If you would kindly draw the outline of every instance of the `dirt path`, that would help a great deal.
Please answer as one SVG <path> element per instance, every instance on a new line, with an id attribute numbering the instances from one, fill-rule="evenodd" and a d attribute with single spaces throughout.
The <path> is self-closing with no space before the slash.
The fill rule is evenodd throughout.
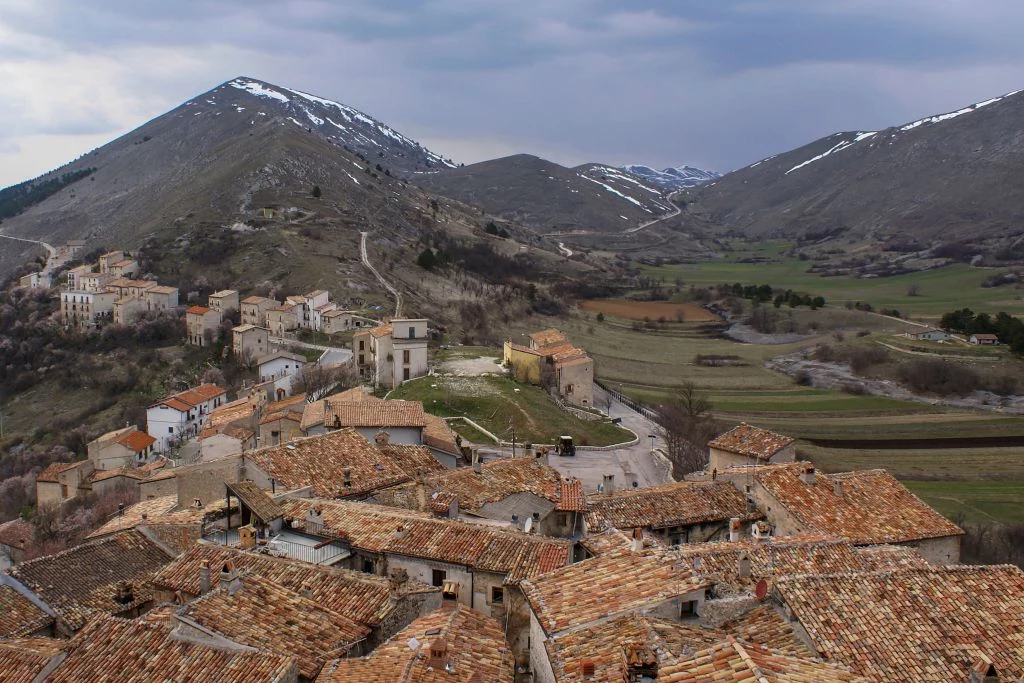
<path id="1" fill-rule="evenodd" d="M 648 221 L 638 226 L 624 230 L 624 234 L 633 234 L 650 226 L 665 220 L 678 216 L 681 212 L 681 207 L 675 206 L 674 211 L 658 218 Z M 669 204 L 674 206 L 671 201 L 673 195 L 678 193 L 678 191 L 669 193 L 668 198 Z"/>
<path id="2" fill-rule="evenodd" d="M 922 351 L 915 351 L 898 347 L 882 341 L 877 341 L 878 344 L 886 348 L 899 353 L 919 356 L 939 358 L 944 360 L 959 361 L 968 360 L 973 361 L 977 360 L 989 362 L 997 362 L 1002 359 L 998 357 L 980 356 L 946 355 L 942 354 Z"/>
<path id="3" fill-rule="evenodd" d="M 378 280 L 394 297 L 396 301 L 394 318 L 400 317 L 402 308 L 402 297 L 399 291 L 386 280 L 369 261 L 367 247 L 367 240 L 368 232 L 360 232 L 361 237 L 360 246 L 361 258 L 363 263 L 375 276 Z"/>

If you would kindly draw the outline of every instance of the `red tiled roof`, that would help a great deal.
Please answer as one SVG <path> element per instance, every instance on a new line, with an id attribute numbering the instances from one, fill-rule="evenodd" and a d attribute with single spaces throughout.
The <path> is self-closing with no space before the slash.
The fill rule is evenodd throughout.
<path id="1" fill-rule="evenodd" d="M 784 448 L 794 442 L 793 438 L 749 425 L 744 422 L 708 443 L 709 447 L 719 450 L 757 458 L 761 460 L 767 460 Z"/>
<path id="2" fill-rule="evenodd" d="M 555 509 L 558 511 L 563 511 L 584 512 L 588 509 L 586 496 L 583 487 L 582 480 L 575 479 L 561 479 L 558 501 Z"/>
<path id="3" fill-rule="evenodd" d="M 710 481 L 706 482 L 675 482 L 655 487 L 623 490 L 610 493 L 591 495 L 588 500 L 589 510 L 587 517 L 588 528 L 597 530 L 612 526 L 622 529 L 633 528 L 661 528 L 726 521 L 732 518 L 739 518 L 744 522 L 765 517 L 760 511 L 748 512 L 746 498 L 734 485 L 726 481 Z"/>
<path id="4" fill-rule="evenodd" d="M 332 400 L 328 397 L 325 410 L 324 424 L 329 427 L 372 427 L 387 428 L 410 427 L 425 427 L 427 423 L 422 403 L 415 401 L 393 400 L 345 402 Z"/>
<path id="5" fill-rule="evenodd" d="M 45 482 L 54 483 L 58 482 L 57 475 L 71 469 L 82 466 L 85 461 L 73 463 L 52 463 L 40 472 L 36 479 L 37 482 Z"/>
<path id="6" fill-rule="evenodd" d="M 455 435 L 444 419 L 426 412 L 425 415 L 426 425 L 423 431 L 423 440 L 424 444 L 438 450 L 458 456 L 462 455 L 461 454 Z"/>
<path id="7" fill-rule="evenodd" d="M 296 663 L 294 659 L 265 652 L 243 652 L 211 648 L 174 638 L 167 626 L 105 617 L 94 620 L 71 641 L 67 657 L 47 679 L 48 683 L 80 683 L 116 680 L 120 683 L 152 683 L 156 681 L 230 681 L 234 683 L 277 683 L 294 679 Z"/>
<path id="8" fill-rule="evenodd" d="M 326 666 L 317 679 L 317 683 L 490 683 L 513 683 L 514 659 L 506 643 L 503 628 L 497 621 L 458 603 L 452 610 L 439 610 L 418 618 L 366 657 L 355 659 L 339 659 Z M 431 647 L 439 641 L 445 643 L 444 656 L 436 661 L 431 656 Z M 446 670 L 446 664 L 451 665 L 451 671 Z"/>
<path id="9" fill-rule="evenodd" d="M 0 640 L 0 670 L 3 674 L 4 683 L 36 683 L 45 669 L 51 665 L 52 660 L 62 654 L 70 646 L 68 641 L 40 637 Z"/>
<path id="10" fill-rule="evenodd" d="M 11 547 L 18 548 L 31 540 L 34 534 L 34 526 L 28 522 L 18 518 L 0 524 L 0 545 L 6 545 Z"/>
<path id="11" fill-rule="evenodd" d="M 888 572 L 788 577 L 775 583 L 778 594 L 824 658 L 849 665 L 856 672 L 877 681 L 912 680 L 924 683 L 967 680 L 969 666 L 983 657 L 989 657 L 1004 680 L 1012 680 L 1024 673 L 1024 573 L 1015 566 L 950 566 Z"/>
<path id="12" fill-rule="evenodd" d="M 206 307 L 198 305 L 194 305 L 186 308 L 186 314 L 195 315 L 204 315 L 212 310 Z"/>
<path id="13" fill-rule="evenodd" d="M 817 531 L 860 544 L 900 543 L 931 538 L 963 535 L 962 530 L 919 499 L 884 470 L 867 470 L 838 474 L 817 473 L 813 484 L 805 483 L 800 476 L 804 462 L 785 465 L 764 467 L 753 470 L 752 475 L 778 502 L 809 531 Z"/>
<path id="14" fill-rule="evenodd" d="M 658 679 L 677 683 L 719 681 L 723 683 L 755 681 L 766 683 L 806 682 L 825 683 L 868 683 L 868 679 L 854 674 L 849 670 L 833 664 L 814 659 L 797 657 L 750 643 L 744 643 L 731 636 L 727 640 L 709 648 L 680 657 L 673 662 L 658 668 Z"/>
<path id="15" fill-rule="evenodd" d="M 46 628 L 54 623 L 54 618 L 45 612 L 34 603 L 11 586 L 0 584 L 0 639 L 21 637 L 26 636 Z"/>
<path id="16" fill-rule="evenodd" d="M 377 326 L 373 328 L 369 331 L 372 336 L 376 338 L 385 337 L 383 336 L 391 335 L 393 331 L 393 326 L 389 323 Z"/>
<path id="17" fill-rule="evenodd" d="M 129 449 L 135 453 L 140 453 L 144 451 L 157 441 L 147 433 L 141 431 L 135 430 L 118 438 L 116 441 Z"/>

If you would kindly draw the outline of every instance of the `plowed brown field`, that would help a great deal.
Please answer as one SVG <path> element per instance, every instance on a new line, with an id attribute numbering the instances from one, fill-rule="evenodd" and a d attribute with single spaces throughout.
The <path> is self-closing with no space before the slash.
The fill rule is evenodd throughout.
<path id="1" fill-rule="evenodd" d="M 690 303 L 649 302 L 620 299 L 601 299 L 583 301 L 578 304 L 581 309 L 629 319 L 642 320 L 646 318 L 653 320 L 664 318 L 669 321 L 679 321 L 688 322 L 709 322 L 721 320 L 718 316 L 697 304 Z"/>

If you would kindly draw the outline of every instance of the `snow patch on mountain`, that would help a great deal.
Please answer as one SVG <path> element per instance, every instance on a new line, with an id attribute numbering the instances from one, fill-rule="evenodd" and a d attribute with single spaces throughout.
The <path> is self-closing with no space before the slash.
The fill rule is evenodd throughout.
<path id="1" fill-rule="evenodd" d="M 671 167 L 660 170 L 644 165 L 635 164 L 624 166 L 620 169 L 631 175 L 655 186 L 662 190 L 672 191 L 699 186 L 719 178 L 720 174 L 715 172 L 688 166 Z"/>

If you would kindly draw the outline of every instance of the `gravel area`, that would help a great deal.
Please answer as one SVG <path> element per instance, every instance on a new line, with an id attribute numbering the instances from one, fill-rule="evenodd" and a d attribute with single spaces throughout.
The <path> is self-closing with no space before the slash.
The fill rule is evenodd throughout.
<path id="1" fill-rule="evenodd" d="M 813 337 L 815 335 L 804 335 L 792 333 L 784 334 L 766 334 L 758 332 L 748 325 L 741 323 L 735 323 L 725 330 L 724 335 L 734 340 L 746 343 L 765 345 L 774 345 L 787 344 L 802 341 Z"/>
<path id="2" fill-rule="evenodd" d="M 453 359 L 439 364 L 436 371 L 440 374 L 450 374 L 460 376 L 476 376 L 488 374 L 505 374 L 506 370 L 497 362 L 498 358 L 487 356 Z"/>

